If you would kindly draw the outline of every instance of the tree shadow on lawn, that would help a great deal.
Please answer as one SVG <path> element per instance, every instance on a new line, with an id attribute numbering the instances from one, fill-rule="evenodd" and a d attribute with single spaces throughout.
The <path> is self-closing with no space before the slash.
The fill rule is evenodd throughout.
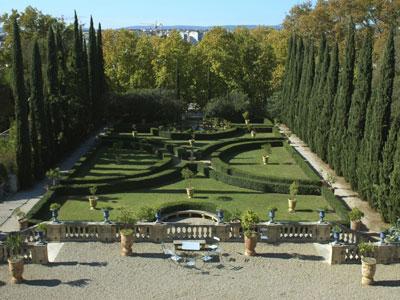
<path id="1" fill-rule="evenodd" d="M 247 163 L 233 162 L 229 162 L 230 165 L 262 165 L 262 163 Z"/>
<path id="2" fill-rule="evenodd" d="M 257 253 L 257 257 L 258 256 L 266 258 L 285 259 L 295 259 L 311 261 L 323 261 L 325 260 L 324 257 L 315 255 L 307 255 L 295 253 Z"/>
<path id="3" fill-rule="evenodd" d="M 149 165 L 149 168 L 122 168 L 112 167 L 108 168 L 104 167 L 96 167 L 92 168 L 92 171 L 88 173 L 90 174 L 93 171 L 99 170 L 100 171 L 107 171 L 112 172 L 112 175 L 116 174 L 120 174 L 115 172 L 116 171 L 145 171 L 149 169 L 152 165 Z M 101 176 L 100 175 L 104 176 L 108 176 L 108 174 L 106 173 L 92 173 L 95 175 Z M 122 174 L 125 175 L 127 174 Z"/>

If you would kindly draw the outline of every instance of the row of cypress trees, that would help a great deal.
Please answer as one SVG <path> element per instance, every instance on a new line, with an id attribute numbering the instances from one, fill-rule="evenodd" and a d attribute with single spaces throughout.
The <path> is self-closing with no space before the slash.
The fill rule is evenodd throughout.
<path id="1" fill-rule="evenodd" d="M 13 20 L 12 69 L 12 85 L 14 94 L 15 104 L 16 158 L 17 175 L 21 189 L 31 186 L 34 179 L 42 179 L 46 170 L 56 163 L 63 154 L 74 147 L 94 129 L 101 123 L 104 109 L 103 101 L 106 90 L 101 34 L 101 24 L 96 34 L 91 17 L 88 42 L 88 48 L 75 12 L 75 17 L 72 46 L 70 50 L 66 48 L 67 38 L 59 28 L 50 28 L 48 32 L 46 53 L 47 57 L 47 65 L 43 69 L 41 52 L 37 40 L 33 41 L 29 81 L 25 82 L 24 73 L 24 60 L 22 56 L 20 31 L 17 19 Z"/>
<path id="2" fill-rule="evenodd" d="M 338 42 L 334 41 L 328 44 L 326 37 L 322 33 L 317 52 L 313 40 L 307 40 L 293 34 L 289 40 L 288 55 L 281 94 L 281 119 L 326 162 L 330 164 L 338 175 L 343 175 L 360 194 L 363 198 L 368 200 L 372 207 L 378 208 L 385 220 L 394 222 L 400 215 L 400 133 L 400 116 L 392 111 L 394 76 L 395 78 L 395 48 L 394 44 L 395 28 L 389 30 L 384 51 L 376 73 L 376 86 L 372 87 L 373 77 L 373 31 L 369 29 L 357 33 L 354 24 L 350 20 L 343 49 L 344 56 L 340 65 Z M 356 34 L 361 34 L 361 48 L 356 52 L 355 40 Z"/>

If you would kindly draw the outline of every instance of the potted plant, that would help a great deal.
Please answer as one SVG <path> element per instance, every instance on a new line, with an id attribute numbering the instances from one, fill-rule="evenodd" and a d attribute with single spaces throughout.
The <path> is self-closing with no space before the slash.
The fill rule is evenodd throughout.
<path id="1" fill-rule="evenodd" d="M 124 256 L 128 256 L 132 255 L 133 235 L 134 232 L 132 228 L 136 221 L 133 214 L 129 209 L 125 207 L 121 207 L 119 216 L 118 220 L 122 223 L 122 229 L 120 230 L 121 244 L 121 255 Z"/>
<path id="2" fill-rule="evenodd" d="M 333 189 L 333 184 L 337 183 L 336 182 L 336 178 L 334 174 L 330 173 L 328 173 L 326 181 L 329 186 Z"/>
<path id="3" fill-rule="evenodd" d="M 272 152 L 272 148 L 270 143 L 268 143 L 263 145 L 263 153 L 262 158 L 264 166 L 265 165 L 269 164 L 268 163 L 269 158 Z"/>
<path id="4" fill-rule="evenodd" d="M 96 196 L 97 190 L 97 186 L 93 186 L 89 188 L 89 190 L 90 196 L 88 197 L 90 206 L 90 209 L 93 210 L 96 208 L 97 204 L 98 197 Z"/>
<path id="5" fill-rule="evenodd" d="M 269 222 L 271 224 L 275 223 L 275 220 L 274 222 L 276 211 L 279 210 L 275 207 L 271 207 L 268 212 Z"/>
<path id="6" fill-rule="evenodd" d="M 361 218 L 364 217 L 364 213 L 360 210 L 357 208 L 353 208 L 348 214 L 351 224 L 350 228 L 353 230 L 358 231 L 360 227 L 361 223 Z"/>
<path id="7" fill-rule="evenodd" d="M 37 234 L 37 240 L 36 244 L 39 245 L 43 245 L 45 244 L 44 239 L 44 235 L 47 230 L 47 225 L 44 223 L 40 223 L 35 227 L 35 231 Z"/>
<path id="8" fill-rule="evenodd" d="M 224 212 L 220 207 L 218 210 L 217 208 L 216 214 L 218 219 L 218 223 L 223 223 L 224 219 Z"/>
<path id="9" fill-rule="evenodd" d="M 23 281 L 23 277 L 22 277 L 24 269 L 24 258 L 20 254 L 22 249 L 23 241 L 22 237 L 18 234 L 10 234 L 5 241 L 5 246 L 11 256 L 8 260 L 9 270 L 11 274 L 11 283 L 18 284 Z"/>
<path id="10" fill-rule="evenodd" d="M 186 182 L 186 189 L 187 195 L 189 199 L 193 198 L 194 190 L 191 183 L 191 179 L 194 177 L 194 173 L 188 168 L 184 168 L 183 170 L 182 168 L 181 174 L 183 178 Z"/>
<path id="11" fill-rule="evenodd" d="M 376 260 L 374 257 L 375 250 L 375 246 L 370 242 L 362 242 L 358 244 L 358 251 L 360 256 L 361 254 L 362 270 L 362 285 L 372 285 L 374 281 L 374 277 L 376 270 Z"/>
<path id="12" fill-rule="evenodd" d="M 190 139 L 188 140 L 190 148 L 191 147 L 193 147 L 195 142 L 195 139 L 191 138 L 193 139 Z"/>
<path id="13" fill-rule="evenodd" d="M 250 122 L 249 116 L 249 112 L 247 111 L 245 111 L 242 115 L 245 121 L 245 123 L 247 126 Z"/>
<path id="14" fill-rule="evenodd" d="M 51 180 L 51 185 L 53 186 L 57 185 L 59 180 L 61 176 L 61 173 L 59 168 L 54 168 L 56 169 L 51 169 L 46 172 L 46 176 Z"/>
<path id="15" fill-rule="evenodd" d="M 14 210 L 14 214 L 16 215 L 18 223 L 19 223 L 19 229 L 22 230 L 27 228 L 29 223 L 28 219 L 26 217 L 26 213 L 24 212 L 19 208 L 18 208 Z"/>
<path id="16" fill-rule="evenodd" d="M 112 222 L 109 220 L 110 212 L 112 209 L 111 207 L 107 206 L 102 208 L 104 221 L 102 221 L 106 224 L 110 224 Z"/>
<path id="17" fill-rule="evenodd" d="M 334 241 L 333 243 L 334 245 L 339 243 L 340 235 L 340 234 L 342 231 L 342 230 L 338 225 L 334 225 L 336 226 L 333 226 L 332 230 Z"/>
<path id="18" fill-rule="evenodd" d="M 318 209 L 319 215 L 319 223 L 324 223 L 324 219 L 326 214 L 327 209 L 325 208 L 320 208 Z"/>
<path id="19" fill-rule="evenodd" d="M 295 211 L 297 200 L 296 201 L 296 196 L 298 192 L 298 185 L 296 181 L 295 181 L 290 185 L 289 190 L 290 194 L 290 198 L 288 200 L 288 205 L 289 209 L 288 209 L 290 213 L 294 213 Z"/>
<path id="20" fill-rule="evenodd" d="M 248 256 L 252 256 L 256 255 L 255 249 L 256 247 L 258 238 L 258 234 L 256 230 L 256 225 L 259 221 L 259 219 L 258 215 L 251 210 L 247 210 L 242 216 L 241 219 L 241 223 L 243 230 L 244 234 L 245 246 L 245 255 Z"/>
<path id="21" fill-rule="evenodd" d="M 52 219 L 53 223 L 60 223 L 60 221 L 58 219 L 58 212 L 61 207 L 62 206 L 58 203 L 52 203 L 50 206 L 50 210 L 52 214 Z"/>

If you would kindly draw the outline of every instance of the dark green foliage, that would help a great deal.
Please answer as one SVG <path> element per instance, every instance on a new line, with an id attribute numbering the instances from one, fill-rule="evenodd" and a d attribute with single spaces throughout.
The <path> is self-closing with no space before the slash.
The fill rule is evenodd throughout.
<path id="1" fill-rule="evenodd" d="M 21 188 L 26 188 L 30 186 L 32 182 L 31 148 L 29 135 L 28 112 L 28 106 L 25 89 L 23 62 L 20 37 L 19 28 L 15 18 L 13 25 L 12 63 L 12 83 L 14 95 L 15 107 L 16 146 L 16 155 L 17 175 L 19 182 Z"/>
<path id="2" fill-rule="evenodd" d="M 384 204 L 385 210 L 385 219 L 393 223 L 395 223 L 400 216 L 400 135 L 398 135 L 396 146 L 396 150 L 395 155 L 393 160 L 394 162 L 394 168 L 391 174 L 390 179 L 389 196 Z"/>
<path id="3" fill-rule="evenodd" d="M 232 122 L 243 122 L 242 113 L 248 110 L 249 102 L 247 95 L 238 91 L 233 91 L 224 96 L 211 99 L 207 104 L 204 110 L 205 116 L 209 118 L 219 118 L 228 120 Z"/>
<path id="4" fill-rule="evenodd" d="M 356 174 L 358 157 L 360 152 L 358 150 L 360 146 L 364 135 L 364 131 L 367 112 L 367 108 L 370 102 L 371 94 L 372 72 L 372 52 L 373 48 L 372 41 L 372 33 L 368 32 L 364 39 L 363 46 L 359 54 L 357 66 L 357 77 L 355 83 L 354 93 L 352 98 L 352 102 L 349 113 L 347 136 L 345 141 L 346 145 L 345 152 L 345 175 L 353 188 L 357 188 L 358 184 L 357 172 Z"/>
<path id="5" fill-rule="evenodd" d="M 31 84 L 30 109 L 31 138 L 32 148 L 33 169 L 34 169 L 35 178 L 39 179 L 43 177 L 46 166 L 50 165 L 48 146 L 49 142 L 48 127 L 45 111 L 43 89 L 42 66 L 38 43 L 35 41 L 33 48 L 32 55 L 31 78 L 30 82 Z"/>
<path id="6" fill-rule="evenodd" d="M 374 193 L 374 186 L 379 184 L 379 175 L 380 165 L 383 159 L 384 147 L 388 137 L 390 126 L 393 87 L 395 71 L 394 29 L 392 28 L 389 33 L 384 53 L 382 58 L 377 81 L 377 85 L 369 111 L 367 115 L 365 133 L 362 145 L 363 152 L 358 167 L 358 171 L 360 184 L 359 185 L 361 194 L 368 199 L 373 206 L 377 205 Z"/>
<path id="7" fill-rule="evenodd" d="M 90 96 L 89 105 L 90 109 L 89 111 L 93 112 L 93 118 L 96 118 L 96 120 L 93 120 L 95 124 L 100 116 L 100 107 L 98 102 L 99 98 L 99 91 L 100 85 L 99 87 L 98 71 L 99 73 L 98 66 L 98 59 L 96 35 L 93 23 L 92 16 L 90 20 L 89 35 L 88 57 L 89 83 L 89 98 Z"/>
<path id="8" fill-rule="evenodd" d="M 304 44 L 302 38 L 298 38 L 296 49 L 295 58 L 294 64 L 293 75 L 291 79 L 291 86 L 290 95 L 288 101 L 289 101 L 288 112 L 289 112 L 288 119 L 288 124 L 293 128 L 295 121 L 296 107 L 297 109 L 298 93 L 301 79 L 304 54 Z"/>
<path id="9" fill-rule="evenodd" d="M 348 214 L 350 210 L 346 203 L 339 197 L 335 195 L 334 194 L 331 190 L 325 187 L 322 187 L 321 192 L 321 194 L 324 198 L 335 211 L 335 213 L 339 215 L 341 219 L 342 220 L 343 220 L 347 223 L 349 223 L 349 218 Z"/>
<path id="10" fill-rule="evenodd" d="M 317 153 L 322 160 L 326 161 L 328 148 L 329 134 L 331 125 L 330 121 L 334 110 L 334 104 L 337 91 L 339 70 L 338 46 L 336 42 L 331 52 L 331 55 L 329 69 L 327 77 L 326 84 L 321 86 L 321 91 L 320 97 L 323 101 L 322 109 L 319 118 L 317 118 L 317 124 L 315 139 L 316 149 Z"/>
<path id="11" fill-rule="evenodd" d="M 355 63 L 355 31 L 353 22 L 351 20 L 348 27 L 346 40 L 344 64 L 341 72 L 339 86 L 338 95 L 335 104 L 335 109 L 331 123 L 331 132 L 329 138 L 329 147 L 328 151 L 329 153 L 330 163 L 334 168 L 338 175 L 343 175 L 343 165 L 346 155 L 344 151 L 343 142 L 346 133 L 348 120 L 348 116 L 350 108 L 353 91 L 354 63 Z"/>
<path id="12" fill-rule="evenodd" d="M 101 25 L 99 22 L 97 33 L 97 57 L 98 77 L 99 91 L 99 95 L 103 96 L 107 89 L 106 85 L 106 81 L 104 71 L 104 62 L 103 51 L 102 36 L 102 32 Z"/>

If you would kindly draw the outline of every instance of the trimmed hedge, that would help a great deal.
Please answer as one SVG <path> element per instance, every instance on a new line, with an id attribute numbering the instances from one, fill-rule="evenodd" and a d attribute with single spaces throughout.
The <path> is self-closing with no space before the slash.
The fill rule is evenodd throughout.
<path id="1" fill-rule="evenodd" d="M 197 140 L 214 140 L 227 138 L 231 138 L 239 134 L 242 131 L 238 128 L 233 128 L 222 131 L 212 132 L 210 133 L 194 132 L 194 139 Z M 191 133 L 183 132 L 163 131 L 159 130 L 161 131 L 158 131 L 158 135 L 162 137 L 171 139 L 176 140 L 188 140 L 192 138 L 192 134 Z"/>
<path id="2" fill-rule="evenodd" d="M 314 180 L 316 180 L 321 181 L 322 179 L 314 169 L 310 163 L 298 152 L 289 143 L 285 142 L 283 145 L 291 154 L 293 158 L 306 174 L 308 176 Z"/>
<path id="3" fill-rule="evenodd" d="M 237 128 L 247 130 L 248 126 L 249 126 L 254 129 L 255 129 L 256 132 L 263 133 L 272 133 L 273 131 L 273 126 L 271 125 L 259 123 L 251 123 L 248 125 L 241 123 L 235 123 L 231 125 Z"/>
<path id="4" fill-rule="evenodd" d="M 233 176 L 226 173 L 215 170 L 209 170 L 210 178 L 223 182 L 227 184 L 235 186 L 254 190 L 267 193 L 273 193 L 288 194 L 289 190 L 290 184 L 275 182 L 262 181 L 254 180 L 246 178 Z M 298 194 L 303 195 L 321 195 L 320 187 L 311 185 L 299 185 L 299 189 Z"/>
<path id="5" fill-rule="evenodd" d="M 57 191 L 57 187 L 56 189 L 47 191 L 41 198 L 30 210 L 27 214 L 26 217 L 29 221 L 29 223 L 33 223 L 34 224 L 42 222 L 44 220 L 37 219 L 37 215 L 45 213 L 47 212 L 47 218 L 45 219 L 49 219 L 51 215 L 49 208 L 51 203 L 55 202 L 56 198 L 59 196 Z"/>
<path id="6" fill-rule="evenodd" d="M 214 203 L 206 202 L 200 202 L 180 201 L 175 201 L 177 202 L 173 202 L 165 203 L 158 207 L 159 210 L 160 208 L 161 214 L 167 214 L 180 211 L 189 210 L 200 210 L 209 212 L 214 213 L 216 212 L 217 207 Z"/>
<path id="7" fill-rule="evenodd" d="M 341 197 L 336 196 L 333 191 L 326 187 L 322 187 L 321 189 L 321 193 L 322 195 L 339 216 L 344 222 L 348 225 L 350 221 L 349 218 L 348 213 L 350 209 Z"/>

